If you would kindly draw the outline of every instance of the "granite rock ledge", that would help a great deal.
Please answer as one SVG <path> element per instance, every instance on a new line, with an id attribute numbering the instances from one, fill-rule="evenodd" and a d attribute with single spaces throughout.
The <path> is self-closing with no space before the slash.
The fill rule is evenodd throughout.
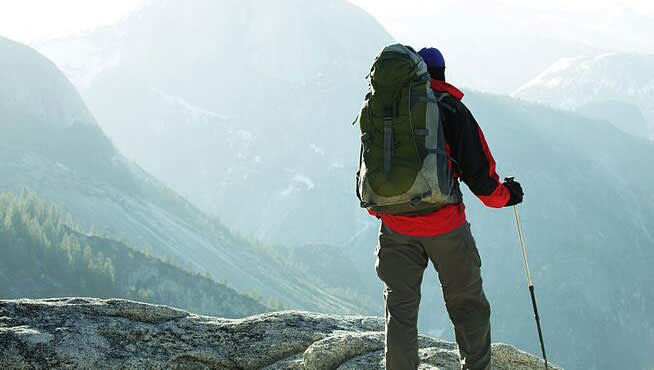
<path id="1" fill-rule="evenodd" d="M 197 315 L 170 307 L 117 299 L 75 298 L 0 300 L 0 369 L 259 369 L 354 370 L 383 369 L 383 318 L 367 316 L 347 316 L 298 311 L 284 311 L 267 313 L 239 319 L 226 319 Z M 458 370 L 456 344 L 422 335 L 419 338 L 421 369 Z M 542 369 L 543 365 L 540 359 L 506 344 L 493 344 L 493 357 L 495 370 L 521 370 Z"/>

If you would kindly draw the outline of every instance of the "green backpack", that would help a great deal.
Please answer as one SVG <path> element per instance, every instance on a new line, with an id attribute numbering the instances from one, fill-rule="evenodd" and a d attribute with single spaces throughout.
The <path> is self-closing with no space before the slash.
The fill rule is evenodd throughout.
<path id="1" fill-rule="evenodd" d="M 431 79 L 424 60 L 410 47 L 398 43 L 384 48 L 376 57 L 369 75 L 369 91 L 366 96 L 358 118 L 361 131 L 361 146 L 359 168 L 356 178 L 357 195 L 363 208 L 382 213 L 401 214 L 417 214 L 431 212 L 445 205 L 461 202 L 457 181 L 453 178 L 448 156 L 445 150 L 445 139 L 441 122 L 439 103 L 448 93 L 436 95 L 431 88 Z"/>

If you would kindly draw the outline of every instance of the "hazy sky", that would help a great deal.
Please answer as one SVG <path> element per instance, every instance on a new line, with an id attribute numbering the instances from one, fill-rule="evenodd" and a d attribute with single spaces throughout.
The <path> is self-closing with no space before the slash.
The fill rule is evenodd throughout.
<path id="1" fill-rule="evenodd" d="M 560 58 L 595 55 L 616 51 L 623 52 L 654 53 L 654 1 L 650 0 L 495 0 L 491 1 L 475 0 L 405 0 L 401 2 L 385 0 L 350 0 L 374 16 L 398 41 L 415 47 L 434 46 L 444 51 L 448 68 L 448 79 L 459 85 L 485 91 L 504 94 L 514 91 Z"/>
<path id="2" fill-rule="evenodd" d="M 0 0 L 0 35 L 24 42 L 29 42 L 39 39 L 59 36 L 103 24 L 114 22 L 140 6 L 148 0 Z M 536 14 L 566 19 L 571 23 L 576 22 L 587 28 L 601 27 L 608 17 L 629 8 L 642 15 L 654 16 L 654 1 L 648 0 L 552 0 L 540 1 L 508 0 L 494 0 L 491 7 L 515 15 L 506 27 L 520 23 L 523 14 Z M 351 0 L 351 2 L 363 8 L 377 18 L 391 34 L 401 40 L 413 40 L 420 39 L 420 27 L 415 27 L 416 19 L 421 19 L 420 14 L 431 17 L 433 26 L 437 27 L 439 13 L 458 4 L 469 9 L 476 7 L 488 7 L 488 1 L 472 0 L 462 1 L 446 0 L 406 0 L 399 2 L 395 0 Z M 461 27 L 475 27 L 471 24 L 462 24 Z"/>
<path id="3" fill-rule="evenodd" d="M 434 34 L 445 31 L 438 24 L 447 23 L 448 31 L 482 35 L 490 31 L 505 34 L 517 34 L 528 30 L 535 34 L 546 35 L 579 41 L 598 47 L 654 52 L 654 40 L 649 32 L 643 33 L 643 24 L 654 22 L 654 1 L 650 0 L 518 0 L 496 0 L 492 1 L 474 0 L 406 0 L 401 2 L 388 0 L 349 0 L 377 18 L 395 38 L 402 42 L 413 44 L 424 43 L 434 39 Z M 453 18 L 456 23 L 457 30 L 449 29 Z"/>
<path id="4" fill-rule="evenodd" d="M 40 39 L 54 37 L 77 32 L 83 29 L 92 28 L 98 25 L 111 23 L 125 16 L 132 10 L 142 6 L 145 0 L 0 0 L 0 35 L 22 42 L 30 42 Z"/>
<path id="5" fill-rule="evenodd" d="M 448 78 L 459 84 L 480 90 L 501 93 L 510 93 L 532 78 L 560 58 L 599 54 L 613 51 L 654 53 L 654 1 L 650 0 L 464 0 L 349 0 L 376 18 L 397 41 L 417 47 L 434 46 L 441 48 L 445 53 L 449 71 Z M 40 41 L 115 22 L 146 3 L 155 0 L 0 0 L 0 35 L 39 47 Z M 305 0 L 327 2 L 332 0 Z"/>

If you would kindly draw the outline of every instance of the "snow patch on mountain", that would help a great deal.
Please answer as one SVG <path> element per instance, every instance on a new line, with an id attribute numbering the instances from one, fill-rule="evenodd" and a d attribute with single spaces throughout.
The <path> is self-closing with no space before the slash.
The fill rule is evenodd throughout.
<path id="1" fill-rule="evenodd" d="M 301 174 L 295 174 L 291 179 L 289 184 L 281 193 L 282 197 L 287 197 L 296 192 L 297 191 L 301 190 L 303 185 L 304 190 L 309 191 L 315 188 L 315 183 L 308 177 Z"/>
<path id="2" fill-rule="evenodd" d="M 309 145 L 312 150 L 316 153 L 322 156 L 326 155 L 325 154 L 325 150 L 313 143 Z"/>
<path id="3" fill-rule="evenodd" d="M 196 120 L 206 118 L 216 118 L 220 120 L 228 120 L 229 117 L 194 105 L 179 96 L 175 96 L 168 94 L 161 90 L 156 88 L 151 88 L 151 90 L 164 99 L 168 103 L 180 106 L 187 111 L 192 119 L 186 122 L 194 122 L 191 120 Z"/>
<path id="4" fill-rule="evenodd" d="M 311 190 L 315 187 L 315 183 L 309 178 L 305 176 L 298 174 L 296 174 L 293 178 L 292 180 L 301 184 L 305 185 L 307 190 Z"/>
<path id="5" fill-rule="evenodd" d="M 511 96 L 517 96 L 523 90 L 533 86 L 542 86 L 553 87 L 557 86 L 562 82 L 561 78 L 551 78 L 551 76 L 566 70 L 572 66 L 575 63 L 584 58 L 582 57 L 575 57 L 573 58 L 563 58 L 557 61 L 540 74 L 511 94 Z"/>

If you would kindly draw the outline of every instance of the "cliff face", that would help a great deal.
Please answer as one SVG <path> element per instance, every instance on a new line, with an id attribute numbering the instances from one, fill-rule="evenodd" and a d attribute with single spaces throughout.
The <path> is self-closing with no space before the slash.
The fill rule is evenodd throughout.
<path id="1" fill-rule="evenodd" d="M 299 311 L 272 312 L 240 319 L 225 319 L 197 315 L 168 307 L 123 300 L 104 300 L 92 298 L 54 298 L 56 299 L 0 301 L 0 368 L 7 369 L 235 369 L 382 369 L 384 341 L 383 319 L 378 317 L 329 315 Z M 421 369 L 457 369 L 456 344 L 420 335 Z M 542 362 L 537 358 L 506 344 L 493 344 L 493 357 L 496 370 L 523 370 L 543 368 Z"/>

